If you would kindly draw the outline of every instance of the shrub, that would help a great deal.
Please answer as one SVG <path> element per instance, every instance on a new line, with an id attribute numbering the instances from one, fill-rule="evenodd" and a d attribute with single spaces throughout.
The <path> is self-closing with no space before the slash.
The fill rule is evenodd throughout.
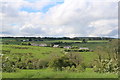
<path id="1" fill-rule="evenodd" d="M 81 65 L 76 66 L 78 67 L 72 66 L 73 67 L 68 66 L 66 67 L 62 67 L 62 70 L 68 72 L 84 72 L 85 70 L 85 68 Z"/>
<path id="2" fill-rule="evenodd" d="M 62 70 L 62 67 L 67 67 L 67 66 L 71 67 L 72 65 L 76 65 L 74 63 L 70 61 L 68 57 L 64 56 L 62 56 L 62 57 L 54 59 L 54 60 L 49 63 L 49 66 L 54 68 L 56 70 Z"/>
<path id="3" fill-rule="evenodd" d="M 49 62 L 49 67 L 52 67 L 54 70 L 60 70 L 61 72 L 62 70 L 66 70 L 67 72 L 69 69 L 70 71 L 82 71 L 82 70 L 80 70 L 80 65 L 81 65 L 81 69 L 85 69 L 85 67 L 82 66 L 81 62 L 82 62 L 82 59 L 79 53 L 78 54 L 77 53 L 68 53 L 68 54 L 64 55 L 62 57 L 57 57 L 52 60 Z M 83 70 L 83 71 L 85 71 Z"/>
<path id="4" fill-rule="evenodd" d="M 9 60 L 8 58 L 4 59 L 2 61 L 2 71 L 5 72 L 15 72 L 19 70 L 15 67 L 15 66 L 14 62 Z"/>
<path id="5" fill-rule="evenodd" d="M 93 69 L 94 69 L 95 72 L 103 73 L 107 72 L 118 73 L 119 69 L 119 67 L 118 62 L 112 59 L 108 60 L 110 59 L 101 59 L 101 61 L 97 60 L 94 62 L 96 62 Z"/>
<path id="6" fill-rule="evenodd" d="M 118 46 L 119 48 L 118 43 L 119 41 L 116 39 L 112 40 L 112 41 L 108 43 L 109 44 L 103 47 L 99 46 L 99 48 L 98 46 L 96 50 L 95 50 L 98 55 L 98 59 L 95 61 L 94 70 L 95 72 L 106 73 L 104 72 L 109 72 L 118 73 L 120 66 L 118 64 L 118 55 L 119 57 L 118 52 Z"/>
<path id="7" fill-rule="evenodd" d="M 49 64 L 48 60 L 47 60 L 43 59 L 45 60 L 40 60 L 38 63 L 39 69 L 45 68 L 48 67 L 48 62 Z"/>

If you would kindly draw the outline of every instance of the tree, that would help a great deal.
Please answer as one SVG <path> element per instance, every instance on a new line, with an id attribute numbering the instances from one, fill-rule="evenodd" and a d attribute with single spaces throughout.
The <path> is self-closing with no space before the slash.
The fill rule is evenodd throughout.
<path id="1" fill-rule="evenodd" d="M 87 43 L 87 41 L 88 40 L 84 39 L 83 38 L 82 43 Z"/>

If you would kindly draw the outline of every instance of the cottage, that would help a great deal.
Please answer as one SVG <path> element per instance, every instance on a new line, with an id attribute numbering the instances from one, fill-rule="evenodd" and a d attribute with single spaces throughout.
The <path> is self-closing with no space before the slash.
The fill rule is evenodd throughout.
<path id="1" fill-rule="evenodd" d="M 84 50 L 88 50 L 90 49 L 85 47 L 81 47 L 79 49 Z"/>
<path id="2" fill-rule="evenodd" d="M 35 46 L 40 46 L 44 47 L 48 45 L 46 44 L 37 44 L 33 43 L 30 45 Z"/>
<path id="3" fill-rule="evenodd" d="M 64 46 L 64 48 L 69 49 L 72 47 L 70 46 Z"/>
<path id="4" fill-rule="evenodd" d="M 38 46 L 40 44 L 31 43 L 32 46 Z"/>
<path id="5" fill-rule="evenodd" d="M 48 45 L 46 44 L 40 44 L 37 46 L 41 46 L 44 47 Z"/>
<path id="6" fill-rule="evenodd" d="M 59 45 L 55 45 L 52 47 L 59 47 Z"/>
<path id="7" fill-rule="evenodd" d="M 28 42 L 30 40 L 26 39 L 28 40 L 21 40 L 24 42 Z"/>

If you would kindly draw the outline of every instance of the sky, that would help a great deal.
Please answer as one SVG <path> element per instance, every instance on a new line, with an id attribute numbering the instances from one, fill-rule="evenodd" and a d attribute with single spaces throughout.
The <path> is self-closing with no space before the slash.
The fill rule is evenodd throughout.
<path id="1" fill-rule="evenodd" d="M 18 36 L 45 37 L 118 37 L 118 0 L 0 0 L 0 28 L 1 26 L 0 32 L 0 36 L 15 36 L 20 37 Z"/>

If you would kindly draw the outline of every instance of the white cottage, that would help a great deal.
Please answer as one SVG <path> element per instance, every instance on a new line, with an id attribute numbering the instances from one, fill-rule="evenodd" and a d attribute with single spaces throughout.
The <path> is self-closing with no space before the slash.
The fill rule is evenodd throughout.
<path id="1" fill-rule="evenodd" d="M 83 47 L 78 48 L 84 50 L 82 49 L 86 50 L 89 50 L 89 48 Z"/>
<path id="2" fill-rule="evenodd" d="M 64 46 L 64 48 L 69 49 L 72 47 L 70 46 Z"/>
<path id="3" fill-rule="evenodd" d="M 46 44 L 40 44 L 37 46 L 41 46 L 44 47 L 48 45 Z"/>
<path id="4" fill-rule="evenodd" d="M 52 47 L 59 47 L 59 45 L 55 45 Z"/>

